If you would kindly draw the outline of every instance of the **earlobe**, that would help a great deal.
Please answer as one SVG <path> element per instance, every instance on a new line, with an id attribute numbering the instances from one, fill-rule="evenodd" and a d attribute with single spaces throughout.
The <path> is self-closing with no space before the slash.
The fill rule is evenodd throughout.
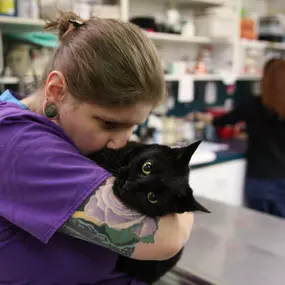
<path id="1" fill-rule="evenodd" d="M 48 118 L 53 120 L 57 119 L 58 115 L 58 111 L 56 105 L 54 104 L 46 104 L 46 106 L 44 108 L 44 115 Z"/>

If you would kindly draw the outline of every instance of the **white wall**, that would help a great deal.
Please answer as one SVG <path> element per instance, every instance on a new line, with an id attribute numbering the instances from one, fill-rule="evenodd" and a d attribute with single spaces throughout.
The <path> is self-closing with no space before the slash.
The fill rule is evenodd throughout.
<path id="1" fill-rule="evenodd" d="M 268 8 L 268 0 L 242 0 L 243 6 L 249 13 L 254 12 L 259 12 L 257 13 L 264 15 L 262 14 L 267 14 Z M 280 2 L 285 0 L 279 0 Z M 271 0 L 269 1 L 271 2 L 272 0 Z M 236 0 L 232 0 L 234 1 Z M 272 1 L 276 1 L 274 0 Z"/>
<path id="2" fill-rule="evenodd" d="M 164 13 L 165 10 L 164 1 L 160 0 L 129 0 L 130 4 L 130 17 L 139 16 L 155 16 L 156 13 Z"/>
<path id="3" fill-rule="evenodd" d="M 268 4 L 268 6 L 269 12 L 273 12 L 274 13 L 278 12 L 281 13 L 285 13 L 285 1 L 283 0 L 270 0 Z"/>

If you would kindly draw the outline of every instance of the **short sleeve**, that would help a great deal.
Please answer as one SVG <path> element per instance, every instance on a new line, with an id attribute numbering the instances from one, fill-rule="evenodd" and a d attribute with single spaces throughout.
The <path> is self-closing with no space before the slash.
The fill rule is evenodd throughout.
<path id="1" fill-rule="evenodd" d="M 0 120 L 0 149 L 1 153 L 0 166 L 0 216 L 31 234 L 46 244 L 52 236 L 71 216 L 76 210 L 99 185 L 110 176 L 108 172 L 80 154 L 78 150 L 64 134 L 59 127 L 28 117 L 24 119 L 16 117 Z"/>

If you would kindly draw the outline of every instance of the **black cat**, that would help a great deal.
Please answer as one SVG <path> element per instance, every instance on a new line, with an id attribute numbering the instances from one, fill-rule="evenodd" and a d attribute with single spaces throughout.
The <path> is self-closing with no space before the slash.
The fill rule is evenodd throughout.
<path id="1" fill-rule="evenodd" d="M 132 142 L 128 143 L 125 147 L 116 150 L 108 149 L 104 149 L 91 155 L 89 158 L 113 174 L 116 178 L 113 188 L 114 193 L 124 204 L 137 211 L 145 215 L 152 217 L 157 217 L 166 215 L 172 213 L 179 213 L 197 211 L 201 211 L 209 213 L 209 211 L 196 201 L 193 196 L 193 192 L 189 185 L 189 163 L 192 156 L 199 145 L 200 140 L 188 146 L 180 148 L 172 148 L 162 145 L 148 145 Z M 182 253 L 182 249 L 180 252 L 170 259 L 163 261 L 144 261 L 131 259 L 123 256 L 119 256 L 116 266 L 117 271 L 126 272 L 144 282 L 151 284 L 159 279 L 177 263 Z"/>

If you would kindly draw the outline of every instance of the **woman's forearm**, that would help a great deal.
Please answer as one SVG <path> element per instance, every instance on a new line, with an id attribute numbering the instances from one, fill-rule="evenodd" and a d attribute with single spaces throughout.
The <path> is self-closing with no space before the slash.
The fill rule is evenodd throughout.
<path id="1" fill-rule="evenodd" d="M 160 260 L 167 259 L 176 254 L 182 248 L 190 233 L 193 221 L 193 214 L 171 215 L 160 218 L 150 218 L 131 210 L 122 204 L 114 195 L 112 189 L 114 178 L 110 177 L 106 182 L 93 192 L 93 193 L 87 200 L 72 216 L 62 227 L 60 231 L 73 237 L 82 239 L 88 242 L 103 246 L 118 253 L 135 259 L 150 260 Z"/>

